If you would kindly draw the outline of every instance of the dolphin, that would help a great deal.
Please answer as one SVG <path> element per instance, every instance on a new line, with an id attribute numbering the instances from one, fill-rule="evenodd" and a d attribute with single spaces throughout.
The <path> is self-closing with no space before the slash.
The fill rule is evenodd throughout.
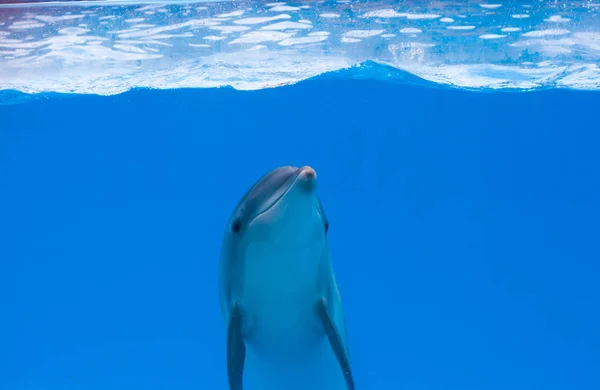
<path id="1" fill-rule="evenodd" d="M 308 166 L 300 167 L 284 166 L 275 169 L 261 177 L 240 200 L 229 220 L 224 236 L 219 263 L 219 301 L 227 332 L 227 369 L 229 390 L 242 390 L 246 383 L 251 390 L 355 390 L 350 361 L 345 320 L 342 302 L 333 269 L 327 239 L 329 224 L 317 192 L 317 176 L 315 170 Z"/>

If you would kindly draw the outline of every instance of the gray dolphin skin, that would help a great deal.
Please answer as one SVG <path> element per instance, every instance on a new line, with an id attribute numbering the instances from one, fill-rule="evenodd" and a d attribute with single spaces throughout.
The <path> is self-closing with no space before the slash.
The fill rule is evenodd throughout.
<path id="1" fill-rule="evenodd" d="M 343 308 L 331 261 L 327 237 L 329 224 L 317 193 L 317 175 L 312 167 L 283 166 L 273 170 L 258 180 L 240 200 L 229 220 L 224 236 L 219 265 L 219 297 L 222 314 L 227 330 L 227 369 L 229 390 L 242 390 L 246 384 L 249 390 L 355 390 L 350 361 Z"/>

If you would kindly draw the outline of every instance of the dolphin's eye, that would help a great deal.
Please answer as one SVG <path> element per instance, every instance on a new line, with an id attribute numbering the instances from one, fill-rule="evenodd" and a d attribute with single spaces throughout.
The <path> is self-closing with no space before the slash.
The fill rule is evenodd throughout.
<path id="1" fill-rule="evenodd" d="M 233 223 L 231 228 L 233 233 L 239 233 L 241 229 L 241 223 L 239 219 L 236 219 Z"/>
<path id="2" fill-rule="evenodd" d="M 324 225 L 325 229 L 325 233 L 327 234 L 329 229 L 329 222 L 327 221 L 326 220 Z"/>

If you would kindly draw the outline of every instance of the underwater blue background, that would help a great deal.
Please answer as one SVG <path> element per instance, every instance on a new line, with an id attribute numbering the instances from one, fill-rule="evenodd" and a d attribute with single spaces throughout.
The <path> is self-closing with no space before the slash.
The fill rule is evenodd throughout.
<path id="1" fill-rule="evenodd" d="M 473 390 L 566 389 L 600 389 L 600 245 L 600 166 L 598 113 L 600 94 L 557 90 L 523 93 L 489 93 L 334 78 L 321 78 L 282 88 L 245 92 L 230 89 L 134 91 L 115 96 L 51 97 L 0 107 L 0 374 L 1 390 L 151 390 L 226 389 L 225 335 L 217 300 L 217 262 L 225 224 L 237 201 L 259 176 L 280 165 L 311 165 L 318 171 L 320 195 L 330 222 L 330 246 L 346 312 L 352 361 L 358 389 L 440 389 Z"/>

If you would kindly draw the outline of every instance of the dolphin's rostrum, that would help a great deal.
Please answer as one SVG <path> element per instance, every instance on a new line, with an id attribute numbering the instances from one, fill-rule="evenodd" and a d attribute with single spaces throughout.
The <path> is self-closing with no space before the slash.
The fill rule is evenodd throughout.
<path id="1" fill-rule="evenodd" d="M 223 242 L 219 267 L 219 296 L 222 313 L 227 329 L 227 371 L 230 390 L 243 390 L 243 383 L 249 383 L 249 390 L 355 390 L 351 369 L 343 308 L 331 262 L 327 238 L 329 223 L 316 191 L 317 177 L 315 170 L 307 166 L 300 168 L 285 166 L 273 170 L 260 178 L 240 200 L 228 222 Z"/>

